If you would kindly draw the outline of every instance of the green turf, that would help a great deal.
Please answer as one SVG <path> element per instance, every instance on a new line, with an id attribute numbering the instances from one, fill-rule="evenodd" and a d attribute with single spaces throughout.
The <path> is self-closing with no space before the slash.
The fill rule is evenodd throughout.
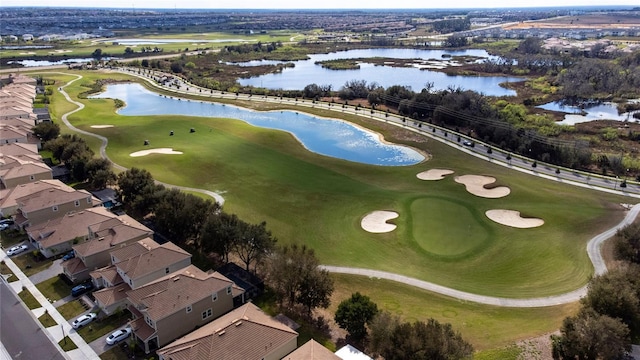
<path id="1" fill-rule="evenodd" d="M 57 310 L 65 319 L 70 320 L 76 317 L 81 314 L 86 310 L 83 306 L 80 300 L 72 300 L 56 308 Z"/>
<path id="2" fill-rule="evenodd" d="M 23 290 L 17 294 L 20 298 L 29 309 L 33 310 L 41 307 L 41 305 L 35 298 L 28 290 Z"/>
<path id="3" fill-rule="evenodd" d="M 432 155 L 432 159 L 419 165 L 398 167 L 383 167 L 358 164 L 309 153 L 288 133 L 254 127 L 238 120 L 199 118 L 176 116 L 118 116 L 112 99 L 81 100 L 87 108 L 69 117 L 76 126 L 109 137 L 107 152 L 111 159 L 126 167 L 145 167 L 155 178 L 164 182 L 224 192 L 225 210 L 251 222 L 265 221 L 280 243 L 304 243 L 313 248 L 324 264 L 372 268 L 400 273 L 465 291 L 494 296 L 517 297 L 545 296 L 573 290 L 587 282 L 593 271 L 585 250 L 586 241 L 592 236 L 617 222 L 624 215 L 621 210 L 611 211 L 612 204 L 628 201 L 619 197 L 543 180 L 476 159 L 435 141 L 417 142 L 402 139 L 398 129 L 381 123 L 348 118 L 383 134 L 387 140 L 409 144 Z M 445 168 L 454 170 L 456 174 L 487 174 L 496 177 L 499 185 L 509 186 L 512 194 L 502 199 L 484 199 L 470 194 L 450 176 L 440 181 L 420 181 L 414 175 L 429 168 Z M 496 208 L 511 209 L 546 220 L 544 226 L 532 229 L 515 229 L 494 223 L 484 216 L 484 211 Z M 398 211 L 397 231 L 385 234 L 368 234 L 360 228 L 360 220 L 366 213 L 382 209 Z M 144 149 L 143 140 L 149 140 L 153 147 L 170 147 L 185 153 L 178 156 L 156 155 L 132 158 L 129 153 Z M 98 77 L 124 78 L 123 75 L 82 72 L 85 78 L 66 88 L 73 97 L 87 89 L 80 84 L 89 84 Z M 90 129 L 92 124 L 112 124 L 114 128 Z M 176 136 L 167 136 L 172 129 Z M 438 205 L 429 207 L 430 201 Z"/>
<path id="4" fill-rule="evenodd" d="M 63 339 L 58 342 L 58 343 L 62 349 L 62 350 L 66 351 L 70 351 L 78 348 L 76 344 L 68 337 L 70 336 L 65 336 Z"/>
<path id="5" fill-rule="evenodd" d="M 45 312 L 43 315 L 38 318 L 38 319 L 45 328 L 57 325 L 56 321 L 53 319 L 49 313 Z"/>
<path id="6" fill-rule="evenodd" d="M 377 304 L 378 308 L 400 316 L 402 321 L 425 321 L 430 318 L 452 324 L 453 328 L 461 333 L 464 339 L 470 342 L 476 350 L 483 350 L 501 348 L 519 341 L 555 331 L 561 324 L 564 318 L 574 314 L 579 307 L 578 303 L 542 308 L 507 308 L 483 305 L 457 300 L 412 287 L 390 281 L 359 276 L 333 275 L 335 282 L 335 290 L 332 296 L 329 311 L 332 315 L 340 302 L 350 297 L 352 293 L 359 292 L 369 297 Z"/>
<path id="7" fill-rule="evenodd" d="M 54 302 L 63 298 L 71 294 L 71 286 L 64 282 L 58 275 L 52 278 L 38 284 L 36 286 L 45 297 L 51 301 Z"/>

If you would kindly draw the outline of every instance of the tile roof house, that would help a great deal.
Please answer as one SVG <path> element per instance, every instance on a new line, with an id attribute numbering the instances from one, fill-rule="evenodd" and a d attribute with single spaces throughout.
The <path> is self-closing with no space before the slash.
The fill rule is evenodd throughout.
<path id="1" fill-rule="evenodd" d="M 14 155 L 38 155 L 38 149 L 36 144 L 20 143 L 11 143 L 9 144 L 0 144 L 0 154 L 5 156 Z"/>
<path id="2" fill-rule="evenodd" d="M 238 287 L 230 280 L 218 273 L 206 273 L 191 264 L 186 268 L 135 289 L 131 290 L 126 293 L 130 304 L 129 309 L 135 318 L 130 324 L 136 337 L 143 345 L 146 353 L 157 349 L 232 310 L 234 297 L 243 295 L 244 291 Z"/>
<path id="3" fill-rule="evenodd" d="M 37 225 L 61 216 L 67 213 L 80 211 L 100 205 L 100 201 L 85 190 L 77 190 L 70 187 L 57 180 L 43 180 L 36 183 L 20 185 L 16 187 L 14 193 L 23 193 L 27 189 L 33 189 L 33 191 L 22 196 L 14 198 L 17 208 L 13 214 L 14 219 L 19 226 L 23 228 Z"/>
<path id="4" fill-rule="evenodd" d="M 301 346 L 289 354 L 282 358 L 282 360 L 341 360 L 341 358 L 336 355 L 328 349 L 313 339 L 311 339 Z"/>
<path id="5" fill-rule="evenodd" d="M 6 155 L 2 154 L 0 157 L 0 187 L 5 189 L 14 187 L 18 185 L 43 180 L 52 179 L 52 173 L 51 168 L 44 163 L 39 155 L 26 154 L 18 155 Z"/>
<path id="6" fill-rule="evenodd" d="M 96 207 L 76 212 L 70 212 L 61 217 L 55 218 L 40 224 L 31 226 L 26 229 L 30 240 L 40 251 L 46 257 L 50 257 L 70 251 L 73 246 L 89 240 L 94 240 L 90 227 L 95 226 L 112 219 L 119 217 L 102 207 Z"/>
<path id="7" fill-rule="evenodd" d="M 67 185 L 57 180 L 42 180 L 38 181 L 19 185 L 15 187 L 0 190 L 0 216 L 7 217 L 14 215 L 18 212 L 18 204 L 17 199 L 40 191 L 51 189 L 58 187 L 66 187 Z"/>
<path id="8" fill-rule="evenodd" d="M 75 253 L 75 258 L 63 264 L 63 272 L 68 278 L 74 282 L 80 282 L 89 279 L 91 271 L 111 264 L 111 258 L 110 253 L 116 249 L 124 247 L 135 243 L 140 240 L 145 239 L 154 241 L 148 238 L 153 235 L 154 232 L 127 215 L 121 215 L 116 218 L 112 218 L 88 226 L 89 233 L 87 240 L 72 246 Z"/>
<path id="9" fill-rule="evenodd" d="M 102 289 L 93 293 L 97 304 L 106 314 L 111 314 L 117 309 L 125 307 L 126 291 L 140 287 L 167 275 L 188 267 L 191 263 L 191 254 L 172 243 L 158 244 L 150 238 L 147 238 L 111 252 L 112 265 L 91 272 L 91 278 L 95 286 Z"/>
<path id="10" fill-rule="evenodd" d="M 160 360 L 220 359 L 229 360 L 279 360 L 296 349 L 298 333 L 281 323 L 273 319 L 250 302 L 240 307 L 199 328 L 156 351 Z"/>

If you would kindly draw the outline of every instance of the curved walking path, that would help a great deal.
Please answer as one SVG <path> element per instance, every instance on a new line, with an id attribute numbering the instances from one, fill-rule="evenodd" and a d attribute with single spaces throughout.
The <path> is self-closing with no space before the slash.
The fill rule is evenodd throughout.
<path id="1" fill-rule="evenodd" d="M 83 78 L 81 75 L 77 75 L 65 73 L 59 73 L 57 74 L 72 75 L 77 76 L 77 78 L 68 82 L 58 89 L 68 102 L 75 104 L 77 108 L 62 115 L 61 119 L 68 128 L 74 131 L 82 134 L 100 139 L 101 143 L 100 150 L 100 156 L 110 162 L 116 168 L 122 171 L 126 171 L 127 169 L 111 160 L 106 153 L 106 148 L 108 144 L 108 140 L 106 137 L 90 132 L 79 129 L 72 125 L 68 120 L 68 116 L 73 114 L 81 110 L 85 107 L 82 103 L 73 100 L 64 90 L 64 88 L 77 81 Z M 212 191 L 175 185 L 156 181 L 157 183 L 170 188 L 174 188 L 182 190 L 202 193 L 215 199 L 220 205 L 224 205 L 224 198 L 219 194 Z"/>
<path id="2" fill-rule="evenodd" d="M 372 269 L 320 265 L 321 268 L 330 272 L 336 273 L 374 277 L 398 282 L 458 299 L 482 304 L 506 307 L 516 307 L 520 308 L 553 306 L 579 301 L 587 292 L 587 286 L 562 294 L 544 297 L 519 299 L 487 296 L 470 293 L 446 287 L 441 285 L 398 274 Z M 594 275 L 601 275 L 607 272 L 606 265 L 600 250 L 603 242 L 612 237 L 620 229 L 632 223 L 640 212 L 640 204 L 636 204 L 630 210 L 622 221 L 615 226 L 592 238 L 587 244 L 587 253 L 594 267 Z M 83 77 L 76 74 L 77 78 L 60 87 L 60 92 L 65 96 L 66 100 L 78 106 L 78 108 L 63 115 L 62 119 L 66 126 L 75 131 L 86 135 L 95 137 L 101 140 L 100 155 L 111 162 L 115 167 L 121 170 L 127 170 L 122 166 L 118 165 L 108 158 L 105 150 L 108 143 L 108 138 L 90 132 L 78 129 L 69 123 L 68 116 L 84 108 L 84 104 L 75 101 L 64 91 L 65 87 Z M 225 201 L 221 195 L 211 191 L 162 183 L 157 182 L 166 186 L 188 191 L 200 192 L 212 197 L 222 205 Z M 66 73 L 61 74 L 70 75 Z"/>
<path id="3" fill-rule="evenodd" d="M 369 269 L 321 265 L 322 269 L 335 273 L 366 276 L 379 278 L 398 282 L 458 299 L 489 305 L 520 308 L 552 306 L 575 302 L 587 294 L 587 285 L 578 289 L 564 294 L 535 298 L 526 298 L 522 299 L 495 297 L 480 295 L 461 291 L 439 285 L 429 282 L 389 272 Z M 594 267 L 595 275 L 606 274 L 607 268 L 600 250 L 604 241 L 615 235 L 618 230 L 632 223 L 640 212 L 640 204 L 636 204 L 626 215 L 624 219 L 615 226 L 592 238 L 587 245 L 588 255 Z"/>

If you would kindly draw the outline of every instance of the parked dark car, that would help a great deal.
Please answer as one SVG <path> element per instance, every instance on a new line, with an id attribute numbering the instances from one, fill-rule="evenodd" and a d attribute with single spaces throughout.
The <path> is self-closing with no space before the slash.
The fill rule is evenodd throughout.
<path id="1" fill-rule="evenodd" d="M 62 261 L 66 261 L 71 259 L 74 258 L 75 258 L 75 253 L 74 251 L 70 251 L 70 252 L 66 254 L 62 257 Z"/>
<path id="2" fill-rule="evenodd" d="M 76 297 L 81 295 L 93 289 L 93 285 L 91 282 L 87 282 L 76 286 L 72 288 L 71 293 L 72 296 Z"/>

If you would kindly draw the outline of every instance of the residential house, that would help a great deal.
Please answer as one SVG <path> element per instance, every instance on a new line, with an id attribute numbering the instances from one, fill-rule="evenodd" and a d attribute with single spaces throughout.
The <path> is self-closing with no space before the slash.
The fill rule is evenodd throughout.
<path id="1" fill-rule="evenodd" d="M 120 216 L 102 221 L 88 226 L 88 236 L 86 241 L 82 241 L 72 247 L 75 254 L 75 258 L 64 263 L 63 266 L 63 273 L 74 283 L 81 282 L 90 278 L 90 271 L 107 266 L 111 264 L 111 258 L 110 253 L 116 249 L 125 247 L 138 241 L 149 237 L 153 235 L 153 231 L 148 228 L 127 215 L 120 215 Z"/>
<path id="2" fill-rule="evenodd" d="M 33 194 L 51 189 L 60 188 L 68 188 L 74 191 L 76 191 L 65 184 L 57 180 L 40 180 L 37 181 L 19 185 L 11 188 L 0 190 L 0 216 L 5 217 L 13 216 L 19 212 L 17 199 Z"/>
<path id="3" fill-rule="evenodd" d="M 79 211 L 101 205 L 100 201 L 85 190 L 76 190 L 62 183 L 58 180 L 50 180 L 45 183 L 56 185 L 43 189 L 36 189 L 41 186 L 35 186 L 35 191 L 26 195 L 15 198 L 17 209 L 13 216 L 17 225 L 23 228 L 37 225 L 62 216 L 67 213 Z"/>
<path id="4" fill-rule="evenodd" d="M 282 360 L 343 360 L 336 355 L 328 349 L 313 339 L 311 339 L 301 346 L 289 354 L 285 356 Z"/>
<path id="5" fill-rule="evenodd" d="M 279 360 L 296 349 L 298 333 L 281 323 L 273 319 L 252 303 L 248 303 L 197 329 L 177 340 L 163 347 L 157 351 L 160 360 L 214 359 L 237 360 Z"/>
<path id="6" fill-rule="evenodd" d="M 232 310 L 234 297 L 242 295 L 244 291 L 227 278 L 216 272 L 208 274 L 191 265 L 186 268 L 166 276 L 148 284 L 126 292 L 130 304 L 129 309 L 135 318 L 130 324 L 136 337 L 141 343 L 146 353 L 157 349 Z"/>
<path id="7" fill-rule="evenodd" d="M 72 246 L 88 240 L 89 236 L 89 226 L 100 223 L 118 216 L 101 207 L 96 207 L 76 212 L 68 213 L 37 225 L 33 225 L 26 228 L 29 239 L 44 256 L 48 258 L 60 254 L 68 252 L 72 249 Z"/>
<path id="8" fill-rule="evenodd" d="M 188 267 L 191 263 L 191 254 L 172 243 L 158 244 L 150 238 L 146 238 L 125 247 L 113 250 L 111 254 L 112 265 L 91 272 L 92 282 L 99 288 L 105 287 L 93 293 L 97 304 L 105 314 L 110 314 L 117 309 L 124 307 L 127 291 L 140 287 L 167 275 Z"/>
<path id="9" fill-rule="evenodd" d="M 34 155 L 38 156 L 38 149 L 36 144 L 24 143 L 11 143 L 9 144 L 0 144 L 0 154 L 3 156 L 9 156 L 30 155 Z M 16 121 L 22 121 L 24 120 L 18 119 Z"/>
<path id="10" fill-rule="evenodd" d="M 15 156 L 0 156 L 0 188 L 5 189 L 15 187 L 19 185 L 42 180 L 52 179 L 52 173 L 51 168 L 41 161 L 38 161 L 39 155 L 25 155 Z"/>

